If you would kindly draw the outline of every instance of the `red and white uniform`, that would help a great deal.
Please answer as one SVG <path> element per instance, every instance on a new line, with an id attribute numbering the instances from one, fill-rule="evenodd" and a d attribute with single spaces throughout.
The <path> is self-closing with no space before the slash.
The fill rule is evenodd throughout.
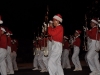
<path id="1" fill-rule="evenodd" d="M 41 71 L 39 72 L 46 72 L 46 67 L 43 61 L 44 51 L 44 50 L 47 45 L 47 41 L 46 43 L 47 39 L 46 38 L 42 38 L 39 40 L 39 44 L 41 48 L 38 59 L 39 67 L 40 65 Z"/>
<path id="2" fill-rule="evenodd" d="M 33 65 L 34 69 L 32 70 L 39 70 L 39 64 L 38 60 L 40 53 L 40 49 L 39 40 L 35 41 L 33 44 L 35 49 L 34 52 L 34 56 Z"/>
<path id="3" fill-rule="evenodd" d="M 1 34 L 0 39 L 0 71 L 1 75 L 7 75 L 6 64 L 5 59 L 6 61 L 5 57 L 6 59 L 7 51 L 7 38 L 5 34 Z"/>
<path id="4" fill-rule="evenodd" d="M 69 49 L 70 51 L 69 47 L 69 43 L 66 39 L 64 42 L 64 43 L 62 55 L 62 66 L 63 70 L 64 68 L 68 69 L 71 68 L 70 62 L 69 59 Z"/>
<path id="5" fill-rule="evenodd" d="M 98 52 L 95 51 L 100 49 L 99 46 L 100 48 L 100 40 L 99 42 L 100 37 L 100 33 L 98 33 L 98 29 L 95 25 L 91 30 L 88 30 L 86 31 L 89 38 L 90 38 L 89 43 L 90 43 L 88 47 L 87 59 L 90 69 L 92 72 L 92 73 L 97 72 L 99 71 L 100 73 L 100 66 L 99 61 L 98 58 L 99 60 L 99 56 Z"/>
<path id="6" fill-rule="evenodd" d="M 58 25 L 56 28 L 48 27 L 48 33 L 51 37 L 52 35 L 52 40 L 54 40 L 54 41 L 62 43 L 63 39 L 62 40 L 63 36 L 63 29 L 62 25 Z"/>
<path id="7" fill-rule="evenodd" d="M 16 40 L 12 40 L 11 47 L 11 54 L 12 62 L 14 70 L 18 70 L 17 61 L 16 63 L 17 52 L 16 54 L 18 47 L 18 41 Z"/>
<path id="8" fill-rule="evenodd" d="M 49 55 L 50 51 L 49 53 L 49 47 L 48 46 L 50 45 L 47 45 L 51 43 L 49 42 L 50 38 L 49 39 L 47 38 L 43 39 L 45 40 L 44 52 L 43 59 L 44 64 L 46 68 L 47 71 L 48 69 L 48 63 Z M 47 57 L 46 58 L 46 56 L 47 56 Z"/>
<path id="9" fill-rule="evenodd" d="M 57 72 L 57 75 L 64 75 L 63 70 L 61 64 L 61 59 L 62 49 L 63 35 L 63 29 L 62 25 L 59 24 L 59 25 L 54 28 L 50 27 L 48 27 L 48 33 L 52 38 L 52 48 L 50 54 L 51 52 L 48 62 L 48 66 L 49 74 L 51 75 L 55 75 Z M 56 16 L 54 17 L 59 17 L 57 16 Z"/>
<path id="10" fill-rule="evenodd" d="M 72 57 L 72 61 L 75 66 L 75 69 L 73 71 L 83 70 L 82 69 L 81 64 L 79 58 L 80 47 L 81 41 L 79 37 L 78 36 L 76 37 L 75 38 L 73 43 L 74 49 Z"/>
<path id="11" fill-rule="evenodd" d="M 13 65 L 12 65 L 11 52 L 11 38 L 10 34 L 8 35 L 7 36 L 7 55 L 6 59 L 7 65 L 7 70 L 8 74 L 14 74 Z M 10 31 L 6 32 L 9 33 L 9 32 Z"/>

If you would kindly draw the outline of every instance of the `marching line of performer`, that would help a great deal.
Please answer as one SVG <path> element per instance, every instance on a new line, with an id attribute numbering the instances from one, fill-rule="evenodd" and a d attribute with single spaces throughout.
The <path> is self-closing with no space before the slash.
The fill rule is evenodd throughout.
<path id="1" fill-rule="evenodd" d="M 11 29 L 10 31 L 7 27 L 1 26 L 0 27 L 0 71 L 1 75 L 14 74 L 14 71 L 18 71 L 18 68 L 16 60 L 17 55 L 16 51 L 17 53 L 18 45 L 18 41 L 15 39 L 11 37 L 13 35 L 11 31 Z M 0 17 L 0 25 L 4 24 L 3 23 L 1 16 Z"/>
<path id="2" fill-rule="evenodd" d="M 33 64 L 34 69 L 32 70 L 40 70 L 40 72 L 49 72 L 50 75 L 64 75 L 63 69 L 65 68 L 67 69 L 71 69 L 72 66 L 70 62 L 73 61 L 72 62 L 75 67 L 76 68 L 72 71 L 82 71 L 82 65 L 79 58 L 80 48 L 81 42 L 84 41 L 80 39 L 80 36 L 82 32 L 82 30 L 76 30 L 73 35 L 75 35 L 72 37 L 71 35 L 69 39 L 68 36 L 69 35 L 64 35 L 64 32 L 62 24 L 61 26 L 62 20 L 63 20 L 61 15 L 59 14 L 58 14 L 53 17 L 53 20 L 50 20 L 48 25 L 44 23 L 44 29 L 42 26 L 42 34 L 44 34 L 47 30 L 47 35 L 42 35 L 36 38 L 38 39 L 33 41 L 34 45 L 34 52 L 35 52 Z M 100 20 L 97 19 L 99 18 L 92 18 L 90 22 L 91 29 L 90 30 L 86 27 L 84 27 L 84 31 L 87 35 L 87 50 L 86 50 L 87 52 L 84 58 L 89 66 L 88 67 L 90 68 L 91 72 L 89 75 L 99 75 L 100 73 L 100 69 L 99 56 L 100 44 L 100 39 L 99 24 L 98 26 Z M 69 56 L 70 52 L 73 47 L 73 52 L 71 61 L 70 61 Z"/>

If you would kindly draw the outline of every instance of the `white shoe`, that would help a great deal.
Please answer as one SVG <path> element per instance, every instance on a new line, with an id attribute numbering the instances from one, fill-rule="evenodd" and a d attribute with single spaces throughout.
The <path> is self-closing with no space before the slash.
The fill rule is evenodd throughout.
<path id="1" fill-rule="evenodd" d="M 18 69 L 14 69 L 14 71 L 18 71 Z"/>
<path id="2" fill-rule="evenodd" d="M 96 71 L 92 71 L 89 75 L 97 75 L 97 72 Z"/>
<path id="3" fill-rule="evenodd" d="M 34 70 L 38 70 L 38 68 L 33 68 L 35 69 L 31 69 Z"/>
<path id="4" fill-rule="evenodd" d="M 82 68 L 78 68 L 78 71 L 82 71 Z"/>
<path id="5" fill-rule="evenodd" d="M 77 67 L 76 69 L 72 70 L 74 71 L 78 71 Z"/>
<path id="6" fill-rule="evenodd" d="M 14 74 L 14 72 L 9 72 L 6 74 Z"/>
<path id="7" fill-rule="evenodd" d="M 47 72 L 47 70 L 45 69 L 43 70 L 39 71 L 41 72 Z"/>

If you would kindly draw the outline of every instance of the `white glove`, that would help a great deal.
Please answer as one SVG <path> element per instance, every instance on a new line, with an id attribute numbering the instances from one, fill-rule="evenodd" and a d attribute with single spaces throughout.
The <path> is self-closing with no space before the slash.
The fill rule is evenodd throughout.
<path id="1" fill-rule="evenodd" d="M 43 23 L 45 27 L 46 25 L 45 21 L 44 23 Z"/>
<path id="2" fill-rule="evenodd" d="M 49 25 L 48 23 L 48 27 L 51 27 Z"/>
<path id="3" fill-rule="evenodd" d="M 87 31 L 88 29 L 88 28 L 83 26 L 84 31 Z"/>
<path id="4" fill-rule="evenodd" d="M 45 29 L 47 27 L 46 23 L 45 25 L 44 23 Z"/>
<path id="5" fill-rule="evenodd" d="M 44 28 L 43 27 L 42 32 L 44 32 Z"/>
<path id="6" fill-rule="evenodd" d="M 65 36 L 64 37 L 65 39 L 69 39 Z"/>

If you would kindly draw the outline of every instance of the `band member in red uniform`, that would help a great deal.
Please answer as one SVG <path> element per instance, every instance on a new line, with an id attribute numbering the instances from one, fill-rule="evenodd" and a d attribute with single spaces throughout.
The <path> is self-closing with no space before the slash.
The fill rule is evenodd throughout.
<path id="1" fill-rule="evenodd" d="M 44 52 L 43 61 L 46 67 L 46 68 L 48 72 L 48 61 L 50 54 L 52 43 L 51 45 L 52 40 L 51 42 L 51 37 L 49 36 L 47 37 L 45 37 L 45 43 L 47 44 L 44 50 Z M 53 26 L 53 21 L 49 21 L 49 25 Z"/>
<path id="2" fill-rule="evenodd" d="M 80 30 L 76 30 L 74 35 L 75 35 L 73 44 L 74 48 L 74 49 L 72 57 L 72 61 L 75 66 L 75 69 L 72 71 L 81 71 L 82 69 L 79 59 L 79 58 L 80 47 L 81 41 L 79 37 L 81 33 L 81 31 Z"/>
<path id="3" fill-rule="evenodd" d="M 7 75 L 6 62 L 5 63 L 7 52 L 7 37 L 4 33 L 7 31 L 2 27 L 1 27 L 0 31 L 1 30 L 0 43 L 0 71 L 1 75 Z"/>
<path id="4" fill-rule="evenodd" d="M 11 55 L 13 67 L 15 71 L 18 71 L 18 68 L 16 60 L 17 54 L 18 45 L 18 41 L 16 39 L 12 39 L 14 40 L 11 40 Z"/>
<path id="5" fill-rule="evenodd" d="M 49 74 L 52 75 L 64 75 L 64 74 L 61 64 L 61 59 L 62 49 L 63 35 L 63 26 L 59 23 L 62 23 L 62 16 L 59 14 L 58 14 L 54 16 L 53 19 L 53 23 L 55 27 L 56 28 L 52 28 L 52 27 L 48 25 L 48 33 L 52 38 L 52 47 L 51 54 L 48 61 L 48 66 Z"/>
<path id="6" fill-rule="evenodd" d="M 6 34 L 7 36 L 7 60 L 6 58 L 7 66 L 7 70 L 8 74 L 14 74 L 13 65 L 12 65 L 11 52 L 11 38 L 12 32 L 9 30 L 8 29 Z"/>
<path id="7" fill-rule="evenodd" d="M 34 49 L 34 56 L 33 65 L 34 69 L 31 70 L 39 70 L 39 64 L 38 60 L 40 52 L 40 47 L 38 42 L 39 42 L 38 38 L 35 42 L 35 40 L 33 41 Z"/>
<path id="8" fill-rule="evenodd" d="M 93 18 L 91 21 L 90 26 L 91 24 L 92 29 L 88 30 L 86 30 L 87 34 L 90 39 L 90 43 L 88 47 L 90 48 L 88 48 L 87 59 L 88 63 L 91 71 L 93 71 L 88 75 L 97 75 L 95 74 L 100 73 L 100 69 L 99 56 L 98 52 L 95 52 L 99 50 L 99 45 L 100 47 L 99 41 L 100 43 L 99 39 L 100 41 L 100 33 L 98 32 L 99 30 L 98 29 L 98 25 L 97 27 L 98 23 L 98 19 L 97 18 Z"/>
<path id="9" fill-rule="evenodd" d="M 40 37 L 39 38 L 39 44 L 41 48 L 40 49 L 38 60 L 39 65 L 41 69 L 40 73 L 41 72 L 47 72 L 46 66 L 45 65 L 43 61 L 44 51 L 44 50 L 47 45 L 46 43 L 48 42 L 44 41 L 47 39 L 43 38 L 43 36 L 42 36 Z"/>
<path id="10" fill-rule="evenodd" d="M 63 68 L 70 69 L 71 67 L 69 57 L 69 55 L 70 45 L 68 41 L 68 37 L 66 36 L 64 36 L 63 51 L 62 54 L 62 68 L 65 69 Z"/>

